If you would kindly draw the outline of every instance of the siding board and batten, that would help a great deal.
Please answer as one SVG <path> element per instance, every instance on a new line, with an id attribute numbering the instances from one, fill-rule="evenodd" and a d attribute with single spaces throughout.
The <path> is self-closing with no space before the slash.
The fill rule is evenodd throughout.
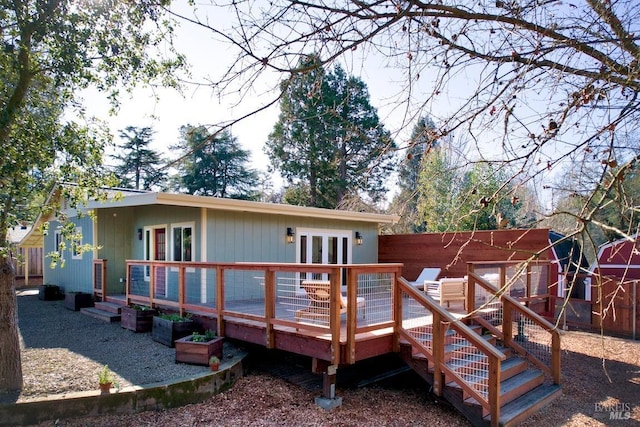
<path id="1" fill-rule="evenodd" d="M 217 262 L 296 262 L 298 243 L 288 244 L 285 240 L 286 228 L 328 231 L 335 230 L 350 230 L 352 263 L 377 263 L 378 246 L 377 238 L 379 224 L 397 222 L 397 217 L 386 215 L 333 210 L 198 196 L 161 193 L 148 193 L 132 192 L 117 200 L 106 202 L 88 202 L 86 209 L 96 212 L 97 222 L 94 227 L 91 223 L 83 224 L 83 231 L 87 236 L 96 235 L 95 244 L 101 248 L 93 253 L 85 254 L 88 267 L 87 272 L 76 275 L 87 284 L 80 289 L 70 289 L 91 291 L 91 262 L 94 257 L 107 260 L 107 289 L 111 294 L 124 292 L 125 283 L 120 279 L 126 276 L 126 259 L 144 259 L 144 239 L 138 239 L 138 230 L 147 227 L 166 226 L 167 250 L 167 261 L 172 259 L 172 227 L 178 224 L 193 223 L 193 260 Z M 238 272 L 238 280 L 254 282 L 257 290 L 261 284 L 251 272 Z M 188 275 L 186 280 L 207 282 L 216 279 L 209 274 Z M 49 274 L 51 281 L 60 283 L 68 280 L 68 271 L 60 275 Z M 355 245 L 354 236 L 356 231 L 362 233 L 365 244 Z M 226 295 L 232 297 L 234 289 L 226 289 Z M 174 271 L 168 271 L 168 278 L 175 279 Z M 50 243 L 53 239 L 49 236 L 46 240 Z"/>

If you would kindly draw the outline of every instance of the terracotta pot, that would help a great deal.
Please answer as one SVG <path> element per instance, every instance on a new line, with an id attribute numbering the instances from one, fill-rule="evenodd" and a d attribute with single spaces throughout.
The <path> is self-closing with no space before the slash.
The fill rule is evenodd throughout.
<path id="1" fill-rule="evenodd" d="M 216 363 L 214 364 L 210 364 L 210 367 L 211 371 L 218 371 L 220 366 L 220 363 Z"/>
<path id="2" fill-rule="evenodd" d="M 102 394 L 106 394 L 110 393 L 110 391 L 112 384 L 111 382 L 107 383 L 100 383 L 99 386 L 100 390 Z"/>

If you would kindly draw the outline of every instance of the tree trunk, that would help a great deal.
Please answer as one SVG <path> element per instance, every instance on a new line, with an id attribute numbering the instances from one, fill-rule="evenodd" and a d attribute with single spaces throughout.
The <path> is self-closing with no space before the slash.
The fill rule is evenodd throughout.
<path id="1" fill-rule="evenodd" d="M 16 273 L 15 268 L 10 258 L 6 256 L 0 256 L 0 393 L 7 392 L 18 391 L 22 389 L 23 381 L 17 315 L 17 307 L 15 279 Z"/>

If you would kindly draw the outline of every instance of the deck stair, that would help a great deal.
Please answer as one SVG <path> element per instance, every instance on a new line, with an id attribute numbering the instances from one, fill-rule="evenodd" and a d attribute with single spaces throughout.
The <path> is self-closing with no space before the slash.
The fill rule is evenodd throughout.
<path id="1" fill-rule="evenodd" d="M 488 334 L 477 325 L 470 328 L 507 357 L 500 363 L 500 419 L 497 425 L 508 426 L 516 425 L 561 395 L 561 386 L 550 383 L 542 371 L 509 348 L 502 346 L 495 336 Z M 466 339 L 462 339 L 449 329 L 444 336 L 444 362 L 447 368 L 460 377 L 475 384 L 488 384 L 488 378 L 476 366 L 483 363 L 483 356 L 473 351 L 474 345 Z M 443 384 L 442 397 L 469 419 L 474 426 L 492 426 L 490 414 L 460 385 L 455 381 L 449 373 L 443 372 L 441 382 Z M 403 360 L 430 384 L 434 385 L 434 365 L 432 360 L 423 353 L 416 350 L 408 341 L 400 339 L 400 354 Z M 421 326 L 421 336 L 427 341 L 432 339 L 430 326 Z"/>
<path id="2" fill-rule="evenodd" d="M 121 309 L 122 305 L 116 303 L 108 302 L 96 302 L 94 307 L 81 308 L 81 313 L 100 320 L 110 323 L 119 322 L 121 319 Z"/>

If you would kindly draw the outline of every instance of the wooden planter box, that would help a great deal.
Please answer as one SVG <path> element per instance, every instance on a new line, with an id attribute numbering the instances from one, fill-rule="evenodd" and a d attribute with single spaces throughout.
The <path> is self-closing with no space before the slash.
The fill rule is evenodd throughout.
<path id="1" fill-rule="evenodd" d="M 153 317 L 157 315 L 157 311 L 151 308 L 143 310 L 132 307 L 122 307 L 121 312 L 121 327 L 136 332 L 148 332 L 152 330 Z"/>
<path id="2" fill-rule="evenodd" d="M 174 347 L 174 341 L 185 336 L 192 334 L 194 326 L 193 327 L 194 322 L 192 320 L 174 321 L 162 318 L 158 316 L 154 316 L 152 326 L 152 339 L 170 347 Z"/>
<path id="3" fill-rule="evenodd" d="M 176 352 L 175 359 L 176 363 L 184 363 L 208 366 L 209 364 L 209 358 L 214 355 L 221 359 L 223 355 L 223 347 L 224 337 L 217 337 L 212 340 L 204 342 L 193 342 L 191 335 L 175 340 L 175 346 Z"/>
<path id="4" fill-rule="evenodd" d="M 65 294 L 65 300 L 64 304 L 67 309 L 75 311 L 78 311 L 82 308 L 89 307 L 93 307 L 94 305 L 93 295 L 89 293 L 79 292 L 71 292 Z"/>
<path id="5" fill-rule="evenodd" d="M 38 298 L 41 300 L 59 300 L 64 297 L 60 290 L 59 286 L 55 285 L 42 285 L 39 287 L 39 291 Z"/>

